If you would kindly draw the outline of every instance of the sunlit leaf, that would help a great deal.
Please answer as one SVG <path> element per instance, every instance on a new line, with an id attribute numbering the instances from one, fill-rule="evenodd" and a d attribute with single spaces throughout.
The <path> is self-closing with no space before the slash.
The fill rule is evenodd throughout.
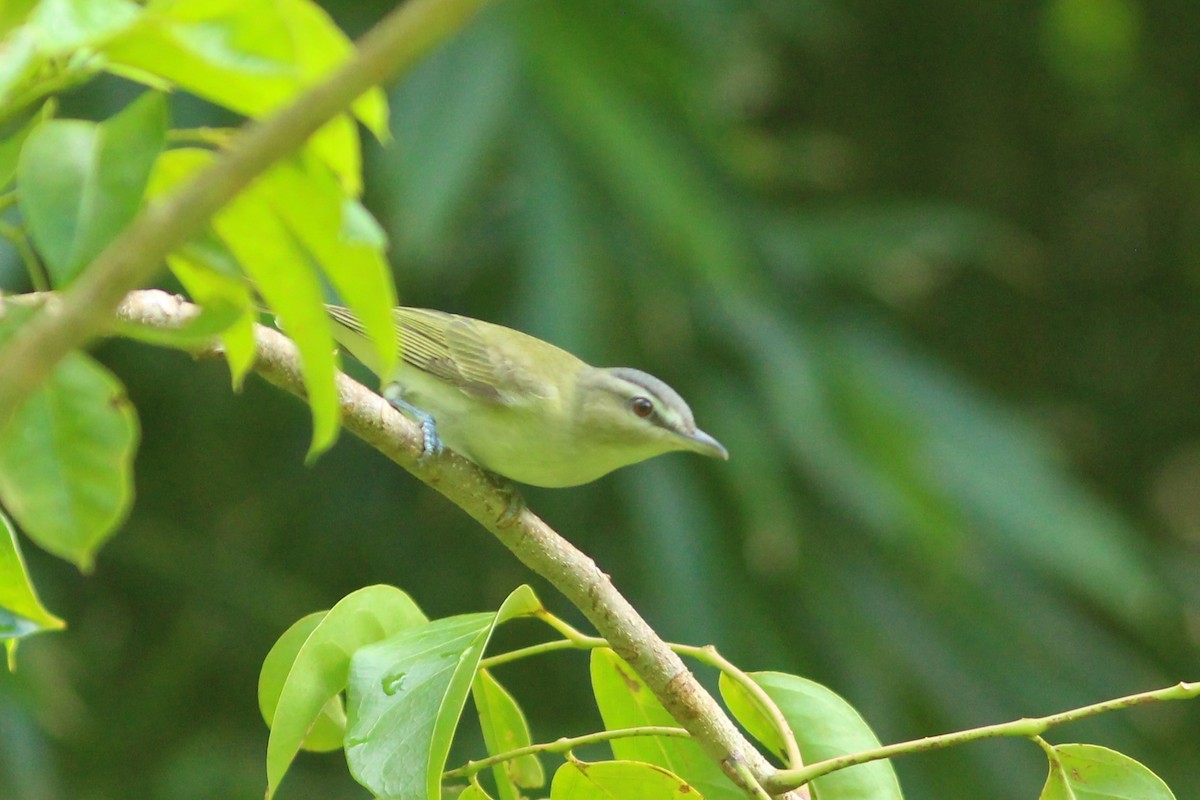
<path id="1" fill-rule="evenodd" d="M 781 733 L 759 702 L 746 688 L 723 672 L 719 675 L 719 689 L 723 700 L 734 718 L 756 739 L 778 757 L 786 757 L 787 751 Z"/>
<path id="2" fill-rule="evenodd" d="M 0 639 L 5 641 L 6 646 L 12 641 L 41 631 L 62 629 L 66 624 L 44 608 L 29 577 L 18 543 L 15 530 L 6 516 L 0 510 Z"/>
<path id="3" fill-rule="evenodd" d="M 1056 760 L 1051 760 L 1049 775 L 1038 800 L 1175 800 L 1175 796 L 1161 779 L 1141 763 L 1123 754 L 1107 748 L 1088 744 L 1064 744 L 1053 747 Z"/>
<path id="4" fill-rule="evenodd" d="M 137 22 L 141 9 L 138 4 L 129 0 L 40 0 L 28 22 L 41 50 L 51 55 L 66 54 L 85 46 L 93 46 L 129 28 Z"/>
<path id="5" fill-rule="evenodd" d="M 440 796 L 441 776 L 455 730 L 486 645 L 495 626 L 511 617 L 529 614 L 541 606 L 527 585 L 513 591 L 498 612 L 461 615 L 435 620 L 359 650 L 352 659 L 347 704 L 346 756 L 352 775 L 378 797 L 401 799 L 419 797 L 435 800 Z"/>
<path id="6" fill-rule="evenodd" d="M 39 123 L 39 118 L 34 116 L 26 124 L 0 141 L 0 189 L 6 188 L 15 176 L 20 152 L 28 135 Z"/>
<path id="7" fill-rule="evenodd" d="M 87 570 L 91 568 L 97 548 L 120 526 L 133 500 L 132 463 L 138 439 L 137 417 L 119 381 L 90 357 L 74 351 L 60 361 L 47 380 L 28 397 L 0 433 L 0 500 L 30 538 L 43 548 Z"/>
<path id="8" fill-rule="evenodd" d="M 28 27 L 22 27 L 8 35 L 4 41 L 4 47 L 0 49 L 0 101 L 6 105 L 36 73 L 43 58 L 38 51 L 33 32 Z"/>
<path id="9" fill-rule="evenodd" d="M 258 686 L 258 699 L 260 712 L 270 728 L 275 716 L 281 694 L 294 664 L 306 641 L 329 612 L 321 611 L 303 617 L 286 630 L 276 641 L 264 659 L 260 672 Z M 317 752 L 325 752 L 342 748 L 345 726 L 345 712 L 342 697 L 340 693 L 328 699 L 309 728 L 300 746 L 301 749 Z"/>
<path id="10" fill-rule="evenodd" d="M 705 796 L 673 773 L 657 765 L 624 760 L 588 763 L 574 760 L 566 762 L 556 771 L 552 782 L 550 800 L 701 800 Z"/>
<path id="11" fill-rule="evenodd" d="M 73 120 L 50 120 L 39 124 L 27 137 L 18 162 L 19 202 L 33 241 L 44 258 L 55 286 L 62 286 L 72 280 L 133 218 L 140 207 L 150 171 L 164 143 L 167 123 L 165 98 L 156 93 L 147 93 L 102 124 Z"/>
<path id="12" fill-rule="evenodd" d="M 777 705 L 794 733 L 805 763 L 810 764 L 837 756 L 878 747 L 880 743 L 863 718 L 850 704 L 826 687 L 798 676 L 775 672 L 757 672 L 750 675 Z M 823 776 L 813 782 L 818 797 L 828 800 L 902 800 L 902 793 L 890 761 L 882 760 L 858 765 Z M 769 741 L 769 737 L 749 726 L 761 724 L 756 716 L 738 717 L 753 734 Z"/>
<path id="13" fill-rule="evenodd" d="M 643 726 L 679 726 L 637 674 L 609 648 L 596 648 L 591 653 L 591 676 L 593 691 L 606 728 L 613 729 Z M 610 744 L 615 757 L 622 760 L 643 762 L 660 766 L 681 777 L 711 800 L 739 800 L 745 796 L 724 774 L 716 763 L 706 755 L 698 744 L 688 739 L 673 737 L 630 737 L 612 740 Z"/>
<path id="14" fill-rule="evenodd" d="M 492 800 L 491 796 L 476 784 L 470 784 L 457 796 L 457 800 Z"/>
<path id="15" fill-rule="evenodd" d="M 179 0 L 157 5 L 135 35 L 124 36 L 106 45 L 105 54 L 117 65 L 163 78 L 201 97 L 251 117 L 261 117 L 287 103 L 351 53 L 350 43 L 319 6 L 307 1 L 229 3 L 222 0 Z M 310 140 L 307 148 L 333 169 L 349 192 L 356 194 L 361 190 L 361 146 L 351 118 L 342 115 L 327 123 Z M 373 89 L 353 105 L 355 111 L 378 136 L 385 130 L 386 105 L 379 89 Z"/>
<path id="16" fill-rule="evenodd" d="M 231 327 L 239 322 L 244 316 L 243 309 L 232 303 L 215 302 L 202 308 L 200 314 L 178 328 L 118 320 L 112 332 L 122 336 L 150 344 L 183 349 L 194 349 L 211 344 Z"/>
<path id="17" fill-rule="evenodd" d="M 291 233 L 315 259 L 323 273 L 347 305 L 354 310 L 370 335 L 380 356 L 372 371 L 382 375 L 390 374 L 396 359 L 397 341 L 392 313 L 396 299 L 389 266 L 381 249 L 345 237 L 347 203 L 355 202 L 344 195 L 339 185 L 322 165 L 311 161 L 302 166 L 293 161 L 280 164 L 265 175 L 261 185 L 262 192 Z"/>
<path id="18" fill-rule="evenodd" d="M 259 699 L 265 717 L 272 710 L 268 723 L 271 729 L 267 750 L 268 799 L 278 789 L 279 783 L 315 724 L 326 715 L 327 704 L 346 688 L 352 658 L 363 648 L 405 630 L 420 630 L 425 622 L 424 615 L 407 594 L 393 587 L 377 585 L 358 590 L 345 597 L 319 619 L 296 649 L 304 630 L 312 621 L 311 615 L 288 631 L 264 666 L 260 678 Z M 286 665 L 287 673 L 282 682 L 278 679 Z M 279 697 L 273 705 L 276 689 Z"/>
<path id="19" fill-rule="evenodd" d="M 322 7 L 309 0 L 284 0 L 280 6 L 282 19 L 293 38 L 299 63 L 301 81 L 314 82 L 327 76 L 330 71 L 349 58 L 353 51 L 353 45 Z M 355 116 L 380 140 L 388 138 L 388 112 L 386 99 L 382 90 L 375 86 L 351 105 Z"/>
<path id="20" fill-rule="evenodd" d="M 530 745 L 532 741 L 528 724 L 520 707 L 504 687 L 487 670 L 480 670 L 472 686 L 472 695 L 479 718 L 485 744 L 490 755 L 506 752 Z M 492 768 L 501 800 L 515 800 L 521 795 L 516 787 L 535 788 L 544 785 L 545 777 L 541 762 L 535 753 L 505 761 Z"/>
<path id="21" fill-rule="evenodd" d="M 253 280 L 257 290 L 273 311 L 283 331 L 296 343 L 302 359 L 306 393 L 313 417 L 314 430 L 308 456 L 310 460 L 333 444 L 339 431 L 341 411 L 334 382 L 336 359 L 321 286 L 308 257 L 276 214 L 262 191 L 252 188 L 218 213 L 213 222 L 217 234 Z"/>
<path id="22" fill-rule="evenodd" d="M 199 261 L 203 254 L 197 253 L 195 258 L 177 254 L 168 256 L 167 264 L 194 301 L 205 307 L 229 308 L 235 310 L 236 316 L 232 323 L 220 332 L 225 358 L 229 365 L 235 390 L 240 388 L 245 377 L 253 366 L 256 350 L 253 326 L 257 316 L 251 291 L 244 280 L 233 278 L 208 267 L 209 261 Z"/>

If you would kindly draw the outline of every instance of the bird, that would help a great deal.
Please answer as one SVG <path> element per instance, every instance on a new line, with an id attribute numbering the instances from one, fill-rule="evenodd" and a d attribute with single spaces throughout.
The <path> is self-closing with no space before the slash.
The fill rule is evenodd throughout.
<path id="1" fill-rule="evenodd" d="M 423 459 L 448 447 L 486 470 L 516 482 L 538 487 L 557 488 L 586 484 L 617 469 L 672 451 L 686 451 L 725 460 L 729 453 L 719 441 L 697 427 L 691 409 L 681 396 L 663 381 L 641 370 L 625 367 L 596 368 L 551 343 L 507 327 L 443 311 L 408 307 L 393 308 L 393 320 L 400 356 L 393 371 L 382 376 L 376 350 L 357 315 L 343 306 L 326 304 L 334 340 L 381 379 L 381 394 L 395 407 L 420 422 L 424 438 Z"/>

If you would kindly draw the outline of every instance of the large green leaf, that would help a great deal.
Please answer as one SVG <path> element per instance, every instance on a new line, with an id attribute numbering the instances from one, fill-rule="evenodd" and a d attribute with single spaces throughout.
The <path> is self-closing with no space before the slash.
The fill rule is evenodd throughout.
<path id="1" fill-rule="evenodd" d="M 1051 759 L 1049 775 L 1038 800 L 1175 800 L 1175 795 L 1161 779 L 1141 763 L 1123 754 L 1104 747 L 1087 744 L 1064 744 L 1053 747 L 1055 758 Z"/>
<path id="2" fill-rule="evenodd" d="M 9 108 L 10 101 L 16 96 L 34 76 L 43 62 L 43 58 L 38 51 L 33 32 L 28 27 L 21 27 L 4 38 L 4 45 L 0 50 L 0 107 Z M 1 14 L 7 9 L 0 9 Z"/>
<path id="3" fill-rule="evenodd" d="M 551 788 L 550 800 L 703 800 L 704 796 L 679 777 L 660 766 L 632 761 L 613 761 L 589 763 L 572 760 L 564 764 L 556 771 Z"/>
<path id="4" fill-rule="evenodd" d="M 348 235 L 347 228 L 369 214 L 353 198 L 347 197 L 325 167 L 310 158 L 301 163 L 292 161 L 279 164 L 263 177 L 261 190 L 289 231 L 313 257 L 345 303 L 356 312 L 370 335 L 378 353 L 378 362 L 373 370 L 377 375 L 389 375 L 396 360 L 397 340 L 392 309 L 397 303 L 390 268 L 380 246 L 369 238 Z M 348 215 L 354 222 L 348 224 Z"/>
<path id="5" fill-rule="evenodd" d="M 72 280 L 130 222 L 139 209 L 149 175 L 165 141 L 167 120 L 165 99 L 157 93 L 147 93 L 102 124 L 73 120 L 49 120 L 37 126 L 27 137 L 18 162 L 19 203 L 33 241 L 44 258 L 55 286 L 63 286 Z"/>
<path id="6" fill-rule="evenodd" d="M 845 754 L 879 747 L 879 741 L 860 714 L 846 701 L 824 686 L 797 676 L 776 672 L 757 672 L 750 675 L 777 705 L 795 735 L 802 755 L 809 764 Z M 902 800 L 902 793 L 890 761 L 874 761 L 828 774 L 813 781 L 817 796 L 823 800 Z M 747 704 L 736 702 L 730 704 L 731 710 L 750 732 L 766 744 L 776 746 L 774 733 L 763 729 L 763 719 L 758 713 L 746 714 Z"/>
<path id="7" fill-rule="evenodd" d="M 294 664 L 305 643 L 329 612 L 321 611 L 309 614 L 292 624 L 276 641 L 264 659 L 260 672 L 258 687 L 259 708 L 265 722 L 272 728 L 281 694 Z M 345 723 L 344 704 L 340 692 L 327 700 L 316 718 L 311 723 L 299 748 L 316 752 L 323 752 L 339 749 L 343 746 Z"/>
<path id="8" fill-rule="evenodd" d="M 480 670 L 472 686 L 472 694 L 488 753 L 494 755 L 530 745 L 532 741 L 529 727 L 521 708 L 503 686 L 487 670 Z M 492 768 L 501 800 L 516 800 L 521 796 L 517 787 L 534 788 L 544 786 L 545 776 L 541 763 L 536 754 L 528 754 L 519 758 L 507 760 Z"/>
<path id="9" fill-rule="evenodd" d="M 237 318 L 219 333 L 225 358 L 230 368 L 234 390 L 240 389 L 245 376 L 253 366 L 256 353 L 254 326 L 257 316 L 252 293 L 245 281 L 230 277 L 209 267 L 210 262 L 201 260 L 203 253 L 194 255 L 173 254 L 167 257 L 168 266 L 195 302 L 207 309 L 234 309 Z"/>
<path id="10" fill-rule="evenodd" d="M 20 153 L 29 134 L 39 123 L 39 118 L 35 116 L 30 119 L 23 126 L 0 141 L 0 189 L 5 189 L 15 176 Z"/>
<path id="11" fill-rule="evenodd" d="M 41 631 L 61 629 L 66 625 L 63 621 L 46 610 L 39 599 L 28 574 L 16 537 L 16 532 L 8 518 L 0 511 L 0 638 L 12 653 L 12 643 L 21 638 Z"/>
<path id="12" fill-rule="evenodd" d="M 78 565 L 81 569 L 90 569 L 97 549 L 116 529 L 128 511 L 133 499 L 132 463 L 138 439 L 137 417 L 118 379 L 84 353 L 71 352 L 58 363 L 47 380 L 29 395 L 0 433 L 0 500 L 28 536 L 43 548 Z M 6 307 L 4 325 L 0 325 L 0 341 L 4 340 L 27 310 Z"/>
<path id="13" fill-rule="evenodd" d="M 430 622 L 359 650 L 352 658 L 348 691 L 346 753 L 352 775 L 380 798 L 439 800 L 441 793 L 441 776 L 457 724 L 477 671 L 480 658 L 495 626 L 511 617 L 530 614 L 541 605 L 529 587 L 521 586 L 508 597 L 498 612 L 460 615 Z"/>
<path id="14" fill-rule="evenodd" d="M 88 46 L 95 46 L 136 24 L 141 10 L 140 6 L 131 0 L 40 0 L 27 22 L 41 50 L 47 55 L 58 56 L 71 53 Z"/>
<path id="15" fill-rule="evenodd" d="M 644 726 L 663 726 L 678 727 L 679 723 L 674 720 L 636 673 L 610 648 L 596 648 L 591 653 L 591 679 L 594 694 L 606 728 L 615 729 Z M 711 800 L 741 800 L 745 795 L 724 774 L 716 763 L 693 740 L 674 737 L 628 737 L 611 741 L 611 748 L 617 759 L 658 765 L 681 777 Z"/>
<path id="16" fill-rule="evenodd" d="M 240 317 L 220 335 L 235 390 L 239 388 L 253 364 L 256 352 L 253 325 L 258 317 L 252 291 L 237 260 L 210 228 L 167 257 L 167 264 L 195 302 L 203 306 L 233 307 L 241 311 Z M 170 193 L 212 162 L 212 153 L 198 148 L 179 148 L 164 153 L 158 160 L 148 182 L 147 198 L 154 199 Z"/>
<path id="17" fill-rule="evenodd" d="M 346 688 L 352 657 L 363 647 L 395 635 L 399 631 L 417 628 L 425 622 L 425 616 L 406 593 L 391 586 L 375 585 L 353 592 L 320 617 L 311 614 L 294 625 L 282 636 L 264 662 L 259 685 L 260 708 L 271 729 L 267 750 L 268 799 L 274 794 L 296 754 L 314 732 L 319 721 L 324 728 L 311 743 L 318 749 L 327 748 L 332 731 L 328 728 L 342 722 L 337 711 L 328 706 Z"/>
<path id="18" fill-rule="evenodd" d="M 260 188 L 251 188 L 217 214 L 213 223 L 217 234 L 253 280 L 258 291 L 276 315 L 281 328 L 297 344 L 303 364 L 305 388 L 313 419 L 314 429 L 308 456 L 312 458 L 332 445 L 339 432 L 341 411 L 334 380 L 337 361 L 320 283 L 309 258 L 274 211 L 265 193 Z"/>
<path id="19" fill-rule="evenodd" d="M 153 4 L 144 25 L 107 45 L 105 52 L 114 64 L 163 78 L 203 98 L 251 117 L 260 117 L 282 106 L 348 56 L 352 45 L 321 8 L 307 0 L 228 2 L 224 0 L 178 0 Z M 348 191 L 356 195 L 361 189 L 361 148 L 352 120 L 344 116 L 334 119 L 314 135 L 307 147 L 334 171 Z M 355 103 L 352 111 L 380 137 L 386 133 L 386 103 L 380 90 L 372 89 Z"/>

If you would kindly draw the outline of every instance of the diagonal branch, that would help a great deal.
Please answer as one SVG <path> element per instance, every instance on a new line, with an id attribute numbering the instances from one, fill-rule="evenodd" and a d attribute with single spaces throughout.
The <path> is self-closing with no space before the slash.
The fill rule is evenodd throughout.
<path id="1" fill-rule="evenodd" d="M 383 398 L 341 373 L 336 378 L 345 428 L 458 505 L 500 540 L 525 565 L 543 577 L 577 606 L 620 656 L 643 679 L 667 710 L 733 781 L 752 796 L 766 797 L 760 786 L 778 772 L 740 733 L 711 695 L 696 680 L 675 652 L 658 636 L 592 560 L 519 502 L 514 492 L 469 461 L 452 453 L 418 462 L 424 442 L 420 427 L 393 409 Z M 273 384 L 302 398 L 304 393 L 299 354 L 290 340 L 275 330 L 256 325 L 257 360 L 253 369 Z M 125 321 L 178 329 L 199 313 L 198 307 L 160 290 L 130 292 L 117 311 Z M 794 798 L 807 797 L 806 789 L 779 796 Z"/>

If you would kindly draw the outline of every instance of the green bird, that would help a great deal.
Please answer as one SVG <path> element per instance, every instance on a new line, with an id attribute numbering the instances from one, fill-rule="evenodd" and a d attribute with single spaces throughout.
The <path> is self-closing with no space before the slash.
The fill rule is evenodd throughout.
<path id="1" fill-rule="evenodd" d="M 400 359 L 392 374 L 381 375 L 375 350 L 357 317 L 344 307 L 328 305 L 335 340 L 381 379 L 383 397 L 422 423 L 426 454 L 440 452 L 444 444 L 489 471 L 521 483 L 544 487 L 568 487 L 590 482 L 616 469 L 672 451 L 688 451 L 727 460 L 728 452 L 715 438 L 697 428 L 690 407 L 668 384 L 632 367 L 596 368 L 548 342 L 503 326 L 440 311 L 403 307 L 393 309 Z"/>

